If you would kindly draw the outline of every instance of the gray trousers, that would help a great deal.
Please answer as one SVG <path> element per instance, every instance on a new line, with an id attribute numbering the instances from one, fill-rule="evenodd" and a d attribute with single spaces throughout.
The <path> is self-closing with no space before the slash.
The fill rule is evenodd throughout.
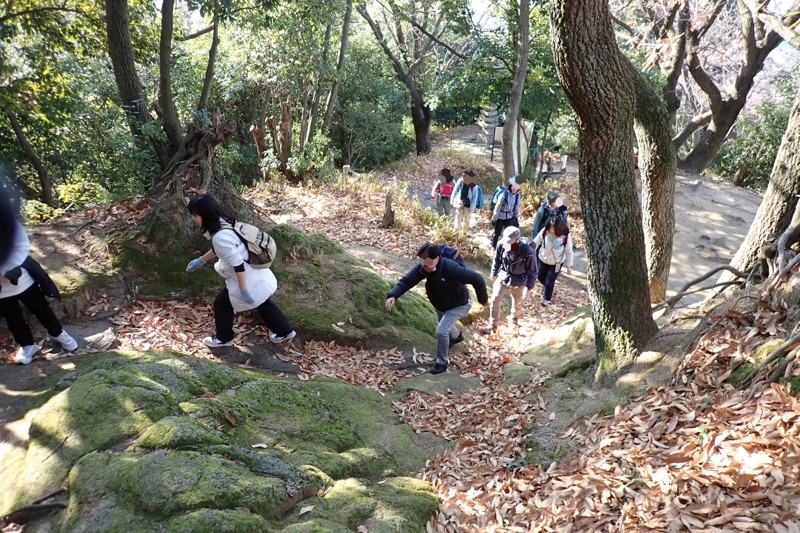
<path id="1" fill-rule="evenodd" d="M 520 319 L 522 312 L 522 304 L 524 285 L 518 286 L 509 286 L 501 282 L 499 278 L 494 281 L 492 294 L 490 300 L 490 306 L 489 327 L 493 328 L 497 326 L 499 321 L 500 306 L 505 295 L 511 293 L 511 311 L 515 320 Z"/>
<path id="2" fill-rule="evenodd" d="M 439 198 L 436 204 L 438 214 L 441 216 L 450 216 L 451 206 L 449 197 L 445 198 Z"/>
<path id="3" fill-rule="evenodd" d="M 437 343 L 436 364 L 447 365 L 450 339 L 456 339 L 461 332 L 455 327 L 455 323 L 469 313 L 472 305 L 471 299 L 464 305 L 453 308 L 445 312 L 436 311 L 439 321 L 436 330 Z"/>

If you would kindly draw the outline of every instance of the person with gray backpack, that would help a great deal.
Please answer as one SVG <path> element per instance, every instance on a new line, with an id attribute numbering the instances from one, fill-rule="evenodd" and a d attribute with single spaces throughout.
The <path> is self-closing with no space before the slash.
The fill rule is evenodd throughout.
<path id="1" fill-rule="evenodd" d="M 522 315 L 522 303 L 533 289 L 537 279 L 538 269 L 534 249 L 521 238 L 521 230 L 514 226 L 504 228 L 503 235 L 496 247 L 490 274 L 494 283 L 489 305 L 490 313 L 487 327 L 480 331 L 486 335 L 496 331 L 499 321 L 499 316 L 501 303 L 506 294 L 511 294 L 511 306 L 512 320 L 515 324 Z"/>
<path id="2" fill-rule="evenodd" d="M 212 348 L 232 345 L 234 337 L 233 325 L 234 313 L 256 309 L 271 332 L 269 339 L 275 344 L 290 340 L 296 336 L 296 332 L 277 304 L 270 299 L 277 289 L 277 280 L 269 267 L 274 259 L 275 247 L 274 241 L 264 232 L 253 226 L 236 221 L 225 213 L 215 198 L 208 193 L 193 198 L 186 206 L 194 222 L 205 232 L 205 236 L 211 240 L 212 248 L 201 256 L 189 262 L 186 271 L 193 272 L 212 260 L 218 258 L 214 266 L 216 272 L 225 279 L 225 286 L 214 300 L 216 334 L 202 339 L 206 345 Z"/>

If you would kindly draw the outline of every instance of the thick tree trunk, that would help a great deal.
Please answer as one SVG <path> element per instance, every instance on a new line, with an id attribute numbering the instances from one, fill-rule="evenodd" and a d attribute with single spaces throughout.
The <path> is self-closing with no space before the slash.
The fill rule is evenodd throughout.
<path id="1" fill-rule="evenodd" d="M 642 203 L 646 257 L 648 269 L 649 289 L 651 302 L 663 301 L 666 294 L 673 248 L 675 175 L 677 160 L 673 146 L 669 113 L 664 103 L 653 90 L 644 76 L 627 58 L 621 57 L 623 64 L 627 69 L 634 85 L 636 101 L 634 116 L 634 128 L 638 144 L 638 163 L 642 179 Z"/>
<path id="2" fill-rule="evenodd" d="M 174 0 L 162 0 L 162 17 L 159 50 L 159 93 L 158 100 L 162 115 L 164 130 L 170 142 L 170 156 L 175 155 L 182 143 L 182 133 L 171 89 L 171 54 L 173 31 Z"/>
<path id="3" fill-rule="evenodd" d="M 420 98 L 420 101 L 412 101 L 411 109 L 412 121 L 415 133 L 416 153 L 418 155 L 429 153 L 431 149 L 430 126 L 433 115 L 429 106 L 423 103 Z"/>
<path id="4" fill-rule="evenodd" d="M 323 90 L 323 76 L 318 76 L 314 84 L 314 88 L 311 105 L 309 125 L 307 129 L 304 141 L 304 147 L 312 140 L 316 133 L 317 126 L 319 115 L 319 107 Z M 322 64 L 327 67 L 330 42 L 330 38 L 332 22 L 328 22 L 323 42 L 322 55 Z"/>
<path id="5" fill-rule="evenodd" d="M 353 0 L 348 0 L 347 3 L 342 25 L 342 32 L 337 63 L 336 73 L 325 107 L 325 111 L 322 128 L 322 132 L 328 132 L 330 126 L 333 110 L 335 108 L 344 68 L 346 51 L 349 34 L 349 28 L 352 10 Z"/>
<path id="6" fill-rule="evenodd" d="M 743 271 L 755 263 L 758 258 L 758 253 L 770 233 L 782 233 L 789 225 L 798 202 L 798 195 L 800 195 L 800 155 L 800 94 L 795 100 L 786 130 L 774 164 L 767 189 L 754 221 L 743 242 L 730 264 L 737 269 Z"/>
<path id="7" fill-rule="evenodd" d="M 634 184 L 633 137 L 634 87 L 623 65 L 611 25 L 607 0 L 553 0 L 551 15 L 551 33 L 556 67 L 566 94 L 577 115 L 580 137 L 580 160 L 579 181 L 587 241 L 589 289 L 596 335 L 596 346 L 599 359 L 595 378 L 598 383 L 609 386 L 617 374 L 633 362 L 657 329 L 651 316 L 641 212 Z"/>
<path id="8" fill-rule="evenodd" d="M 514 78 L 512 84 L 508 112 L 502 137 L 503 141 L 502 151 L 504 179 L 517 174 L 517 168 L 514 162 L 514 150 L 513 141 L 515 130 L 519 134 L 519 111 L 524 89 L 524 85 L 527 72 L 529 49 L 530 45 L 529 38 L 530 16 L 530 0 L 519 0 L 518 17 L 519 26 L 515 46 L 517 52 Z"/>
<path id="9" fill-rule="evenodd" d="M 215 71 L 215 63 L 219 42 L 218 28 L 219 24 L 217 10 L 217 3 L 215 3 L 213 26 L 212 41 L 208 57 L 207 66 L 204 78 L 203 86 L 198 104 L 198 110 L 205 111 L 207 108 L 212 83 Z"/>
<path id="10" fill-rule="evenodd" d="M 153 136 L 143 136 L 141 129 L 142 125 L 152 120 L 148 111 L 147 96 L 141 84 L 137 71 L 131 42 L 129 9 L 127 0 L 106 0 L 106 24 L 109 55 L 112 65 L 122 105 L 127 115 L 131 131 L 134 136 L 145 139 L 151 143 L 157 158 L 162 168 L 166 166 L 171 156 L 168 146 Z"/>
<path id="11" fill-rule="evenodd" d="M 16 137 L 28 160 L 36 171 L 39 180 L 42 193 L 41 196 L 42 201 L 49 206 L 54 206 L 51 178 L 47 169 L 42 161 L 36 154 L 14 112 L 6 109 L 5 113 L 11 124 Z"/>

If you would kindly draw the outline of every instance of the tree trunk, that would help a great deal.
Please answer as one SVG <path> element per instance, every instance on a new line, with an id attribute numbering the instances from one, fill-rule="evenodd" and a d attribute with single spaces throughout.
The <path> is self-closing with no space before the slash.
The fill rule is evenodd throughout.
<path id="1" fill-rule="evenodd" d="M 504 179 L 517 174 L 514 160 L 514 152 L 513 139 L 516 128 L 518 133 L 518 126 L 519 110 L 523 94 L 528 62 L 529 49 L 530 5 L 530 0 L 519 0 L 518 17 L 519 26 L 517 34 L 515 72 L 510 95 L 509 108 L 502 137 L 503 141 L 502 151 Z"/>
<path id="2" fill-rule="evenodd" d="M 755 218 L 742 244 L 730 264 L 737 269 L 743 271 L 753 265 L 757 260 L 759 251 L 770 233 L 782 233 L 789 225 L 798 202 L 797 196 L 800 192 L 800 124 L 800 94 L 795 100 L 788 124 L 775 160 L 768 186 Z"/>
<path id="3" fill-rule="evenodd" d="M 552 115 L 552 111 L 548 111 L 545 121 L 542 138 L 542 141 L 539 147 L 539 152 L 540 162 L 539 166 L 537 180 L 536 178 L 537 183 L 543 181 L 543 169 L 545 161 L 544 150 L 547 145 L 548 137 L 548 130 Z"/>
<path id="4" fill-rule="evenodd" d="M 303 81 L 302 105 L 301 109 L 300 132 L 298 142 L 299 153 L 304 150 L 307 137 L 308 129 L 310 125 L 310 109 L 312 82 L 307 78 Z"/>
<path id="5" fill-rule="evenodd" d="M 728 100 L 724 101 L 717 112 L 713 112 L 708 126 L 701 134 L 697 143 L 686 157 L 679 163 L 679 167 L 686 172 L 698 173 L 704 170 L 709 164 L 721 147 L 744 105 L 746 100 Z"/>
<path id="6" fill-rule="evenodd" d="M 168 146 L 153 136 L 144 136 L 140 128 L 151 120 L 148 110 L 147 96 L 141 84 L 137 71 L 131 42 L 128 0 L 106 0 L 106 25 L 109 55 L 112 65 L 122 105 L 127 115 L 131 131 L 134 136 L 149 141 L 152 145 L 160 165 L 164 168 L 167 164 L 171 155 Z"/>
<path id="7" fill-rule="evenodd" d="M 11 124 L 15 134 L 28 160 L 36 171 L 38 176 L 42 193 L 41 196 L 42 201 L 49 206 L 54 207 L 51 179 L 48 171 L 44 164 L 35 152 L 28 139 L 15 113 L 9 109 L 5 113 Z"/>
<path id="8" fill-rule="evenodd" d="M 430 126 L 432 119 L 432 112 L 429 106 L 421 101 L 416 101 L 412 99 L 411 112 L 415 134 L 416 148 L 416 155 L 428 154 L 431 150 Z"/>
<path id="9" fill-rule="evenodd" d="M 672 142 L 672 133 L 668 109 L 651 87 L 641 72 L 623 56 L 621 60 L 628 71 L 634 86 L 636 101 L 634 113 L 634 128 L 639 149 L 638 156 L 638 163 L 642 179 L 642 203 L 646 257 L 648 269 L 649 291 L 651 302 L 663 301 L 666 294 L 673 248 L 675 171 L 677 162 L 676 154 Z"/>
<path id="10" fill-rule="evenodd" d="M 215 71 L 215 61 L 219 43 L 219 38 L 218 29 L 219 23 L 217 10 L 219 5 L 215 1 L 212 40 L 207 63 L 207 66 L 204 78 L 203 86 L 198 104 L 198 110 L 203 111 L 207 109 L 211 86 Z"/>
<path id="11" fill-rule="evenodd" d="M 634 87 L 623 65 L 611 25 L 607 0 L 553 0 L 551 14 L 551 31 L 553 52 L 560 81 L 577 116 L 580 138 L 580 160 L 579 181 L 587 244 L 589 290 L 596 335 L 598 362 L 595 381 L 604 385 L 612 384 L 616 375 L 633 362 L 657 329 L 651 315 L 641 211 L 634 184 L 633 141 Z"/>
<path id="12" fill-rule="evenodd" d="M 292 125 L 291 112 L 291 102 L 288 98 L 282 105 L 282 110 L 280 128 L 278 135 L 280 152 L 277 154 L 279 159 L 281 171 L 288 176 L 288 160 L 291 154 L 291 129 Z"/>
<path id="13" fill-rule="evenodd" d="M 319 105 L 321 100 L 323 81 L 323 76 L 317 76 L 314 88 L 312 99 L 309 124 L 304 141 L 304 146 L 308 144 L 313 138 L 316 133 L 319 111 Z M 323 42 L 322 55 L 322 63 L 327 68 L 330 43 L 330 38 L 332 22 L 328 21 Z"/>
<path id="14" fill-rule="evenodd" d="M 175 155 L 182 143 L 182 133 L 171 89 L 171 53 L 173 29 L 174 0 L 163 0 L 160 42 L 159 47 L 159 105 L 162 114 L 164 130 L 170 142 L 170 156 Z"/>
<path id="15" fill-rule="evenodd" d="M 340 44 L 335 78 L 332 85 L 325 107 L 325 111 L 322 128 L 322 131 L 328 133 L 333 111 L 335 107 L 339 89 L 344 69 L 345 57 L 349 33 L 349 28 L 352 10 L 353 0 L 347 0 L 346 8 L 342 25 L 342 32 Z"/>

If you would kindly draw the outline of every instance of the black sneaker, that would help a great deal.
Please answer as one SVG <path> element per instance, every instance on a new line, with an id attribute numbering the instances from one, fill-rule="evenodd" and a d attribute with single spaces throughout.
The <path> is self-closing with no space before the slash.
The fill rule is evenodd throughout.
<path id="1" fill-rule="evenodd" d="M 449 347 L 452 347 L 457 344 L 464 341 L 464 339 L 463 332 L 460 332 L 457 338 L 453 339 L 451 338 L 449 341 Z"/>
<path id="2" fill-rule="evenodd" d="M 435 363 L 429 367 L 428 372 L 431 374 L 439 374 L 445 372 L 447 368 L 447 364 L 442 365 L 442 364 Z"/>

